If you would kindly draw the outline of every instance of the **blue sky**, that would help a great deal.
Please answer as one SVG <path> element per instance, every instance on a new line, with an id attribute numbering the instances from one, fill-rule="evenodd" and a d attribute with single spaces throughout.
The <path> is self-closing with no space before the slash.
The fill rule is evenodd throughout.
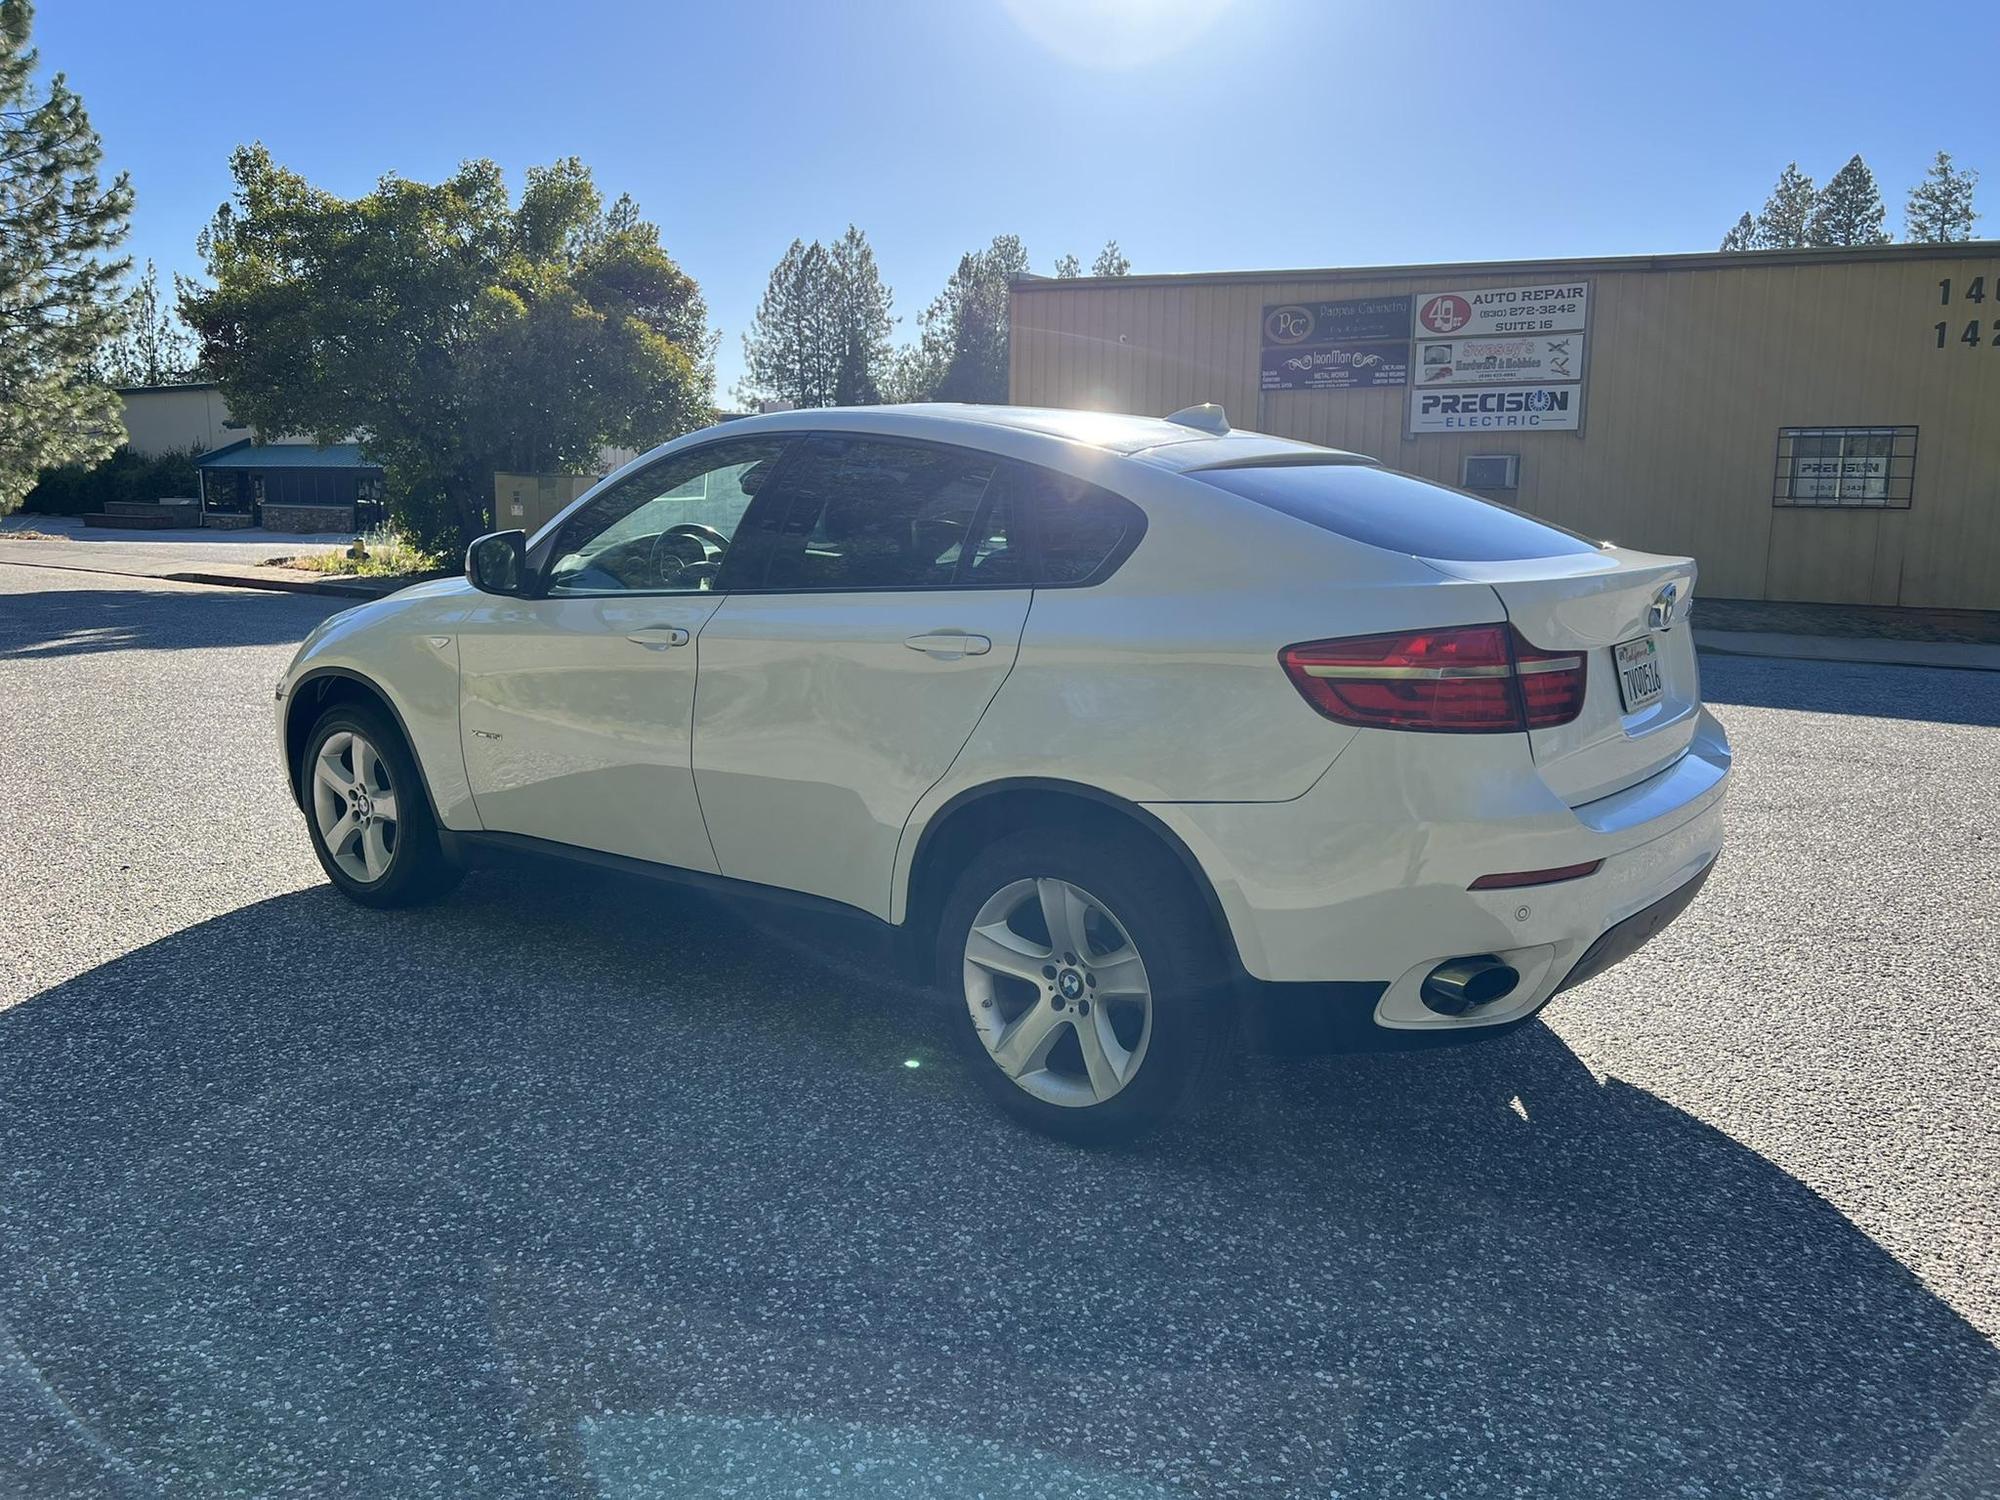
<path id="1" fill-rule="evenodd" d="M 1987 173 L 1981 233 L 2000 237 L 2000 111 L 1995 28 L 1965 5 L 1390 4 L 1335 0 L 790 0 L 696 6 L 624 0 L 351 0 L 337 7 L 252 0 L 40 0 L 35 33 L 47 67 L 66 70 L 139 197 L 130 249 L 168 271 L 198 272 L 195 235 L 228 191 L 229 150 L 255 138 L 322 187 L 357 195 L 384 172 L 434 179 L 466 156 L 491 156 L 512 173 L 571 153 L 584 157 L 609 195 L 630 190 L 709 297 L 724 395 L 741 369 L 740 341 L 770 268 L 793 236 L 831 238 L 853 220 L 870 234 L 907 336 L 960 253 L 1006 231 L 1023 236 L 1038 271 L 1117 237 L 1140 272 L 1708 250 L 1743 209 L 1755 207 L 1789 158 L 1822 181 L 1856 150 L 1875 168 L 1899 230 L 1903 196 L 1939 147 Z"/>

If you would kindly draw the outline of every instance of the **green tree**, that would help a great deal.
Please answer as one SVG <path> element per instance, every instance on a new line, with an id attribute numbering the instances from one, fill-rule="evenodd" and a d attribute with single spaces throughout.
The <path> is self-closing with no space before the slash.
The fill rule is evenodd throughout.
<path id="1" fill-rule="evenodd" d="M 828 253 L 835 359 L 833 402 L 837 405 L 872 404 L 881 400 L 891 355 L 892 293 L 882 280 L 867 237 L 852 223 Z"/>
<path id="2" fill-rule="evenodd" d="M 1082 277 L 1083 271 L 1081 260 L 1074 253 L 1066 253 L 1056 261 L 1054 276 L 1059 279 L 1075 279 Z"/>
<path id="3" fill-rule="evenodd" d="M 1099 253 L 1092 265 L 1091 274 L 1098 277 L 1118 277 L 1129 274 L 1131 264 L 1128 258 L 1123 254 L 1115 240 L 1110 240 Z"/>
<path id="4" fill-rule="evenodd" d="M 1940 150 L 1923 180 L 1910 190 L 1906 204 L 1905 239 L 1914 243 L 1945 243 L 1971 240 L 1978 216 L 1972 200 L 1979 176 L 1976 170 L 1956 168 L 1948 152 Z"/>
<path id="5" fill-rule="evenodd" d="M 1833 177 L 1817 197 L 1808 229 L 1808 241 L 1815 246 L 1858 246 L 1888 243 L 1891 237 L 1883 227 L 1886 213 L 1875 178 L 1859 154 L 1854 155 Z"/>
<path id="6" fill-rule="evenodd" d="M 1719 248 L 1725 252 L 1740 252 L 1756 248 L 1756 225 L 1752 215 L 1746 211 L 1724 237 Z"/>
<path id="7" fill-rule="evenodd" d="M 1028 258 L 1020 239 L 1012 235 L 999 235 L 986 249 L 965 254 L 943 290 L 921 316 L 919 341 L 899 357 L 894 382 L 900 399 L 922 401 L 1005 402 L 1008 390 L 1009 285 L 1015 277 L 1027 274 Z"/>
<path id="8" fill-rule="evenodd" d="M 764 397 L 777 397 L 801 408 L 833 405 L 837 366 L 830 259 L 818 240 L 809 244 L 795 238 L 771 273 L 749 332 L 744 337 L 746 376 L 737 393 L 748 404 Z"/>
<path id="9" fill-rule="evenodd" d="M 474 160 L 435 185 L 387 176 L 363 198 L 343 199 L 278 166 L 260 144 L 239 149 L 231 159 L 236 188 L 199 239 L 213 288 L 184 285 L 180 306 L 234 412 L 261 433 L 304 433 L 330 443 L 358 434 L 366 453 L 385 468 L 391 514 L 414 542 L 433 549 L 461 542 L 483 526 L 495 471 L 595 470 L 602 446 L 646 447 L 712 419 L 713 341 L 700 291 L 661 248 L 658 230 L 622 198 L 607 211 L 586 167 L 574 157 L 531 172 L 515 204 L 495 163 Z"/>
<path id="10" fill-rule="evenodd" d="M 124 437 L 119 400 L 98 376 L 109 347 L 122 331 L 127 311 L 115 291 L 131 262 L 110 256 L 125 235 L 132 203 L 129 181 L 122 172 L 107 186 L 100 177 L 101 145 L 80 100 L 58 72 L 41 91 L 32 83 L 39 56 L 28 46 L 33 10 L 26 0 L 0 0 L 0 515 L 15 509 L 44 468 L 97 462 L 115 450 Z"/>
<path id="11" fill-rule="evenodd" d="M 194 338 L 172 305 L 162 299 L 156 267 L 149 259 L 144 272 L 130 294 L 127 328 L 110 353 L 107 374 L 118 385 L 158 385 L 178 383 L 191 379 L 196 362 Z"/>
<path id="12" fill-rule="evenodd" d="M 1796 162 L 1790 162 L 1784 169 L 1755 222 L 1755 242 L 1751 249 L 1789 249 L 1810 245 L 1810 227 L 1818 196 L 1812 179 L 1801 172 Z"/>

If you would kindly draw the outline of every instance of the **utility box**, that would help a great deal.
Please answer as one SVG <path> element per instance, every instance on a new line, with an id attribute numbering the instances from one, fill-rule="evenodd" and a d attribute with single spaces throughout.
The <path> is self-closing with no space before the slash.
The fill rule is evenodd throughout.
<path id="1" fill-rule="evenodd" d="M 494 525 L 501 530 L 521 529 L 532 535 L 572 502 L 598 482 L 599 475 L 534 475 L 497 472 L 494 481 Z"/>

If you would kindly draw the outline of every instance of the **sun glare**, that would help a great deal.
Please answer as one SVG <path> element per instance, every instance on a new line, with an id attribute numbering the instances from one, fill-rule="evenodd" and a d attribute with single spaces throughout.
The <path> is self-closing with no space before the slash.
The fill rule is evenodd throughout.
<path id="1" fill-rule="evenodd" d="M 1149 65 L 1176 54 L 1198 39 L 1233 4 L 1235 0 L 1000 0 L 1025 34 L 1063 61 L 1079 66 L 1106 69 L 1126 69 Z"/>

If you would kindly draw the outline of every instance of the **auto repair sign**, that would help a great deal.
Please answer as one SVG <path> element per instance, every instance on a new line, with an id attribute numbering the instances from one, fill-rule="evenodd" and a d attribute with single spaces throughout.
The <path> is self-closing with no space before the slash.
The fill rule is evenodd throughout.
<path id="1" fill-rule="evenodd" d="M 1585 329 L 1586 324 L 1588 285 L 1574 282 L 1565 284 L 1421 292 L 1415 298 L 1415 336 L 1420 339 L 1534 334 Z"/>
<path id="2" fill-rule="evenodd" d="M 1463 389 L 1413 388 L 1410 393 L 1410 430 L 1415 433 L 1577 430 L 1581 417 L 1581 387 L 1577 385 L 1542 385 L 1526 387 Z"/>

